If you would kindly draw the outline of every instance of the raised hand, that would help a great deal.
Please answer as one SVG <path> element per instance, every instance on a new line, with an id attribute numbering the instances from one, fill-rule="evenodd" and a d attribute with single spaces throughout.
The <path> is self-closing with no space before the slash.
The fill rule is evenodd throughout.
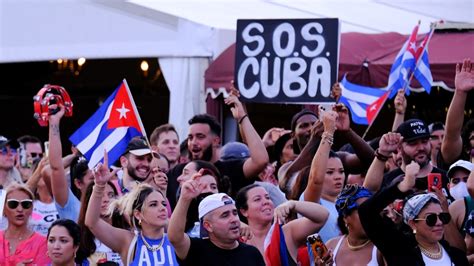
<path id="1" fill-rule="evenodd" d="M 284 134 L 291 132 L 291 130 L 285 130 L 284 128 L 280 128 L 274 127 L 266 131 L 266 132 L 263 137 L 262 140 L 265 146 L 265 147 L 269 147 L 274 146 L 279 137 Z"/>
<path id="2" fill-rule="evenodd" d="M 324 132 L 327 132 L 333 134 L 336 130 L 336 122 L 338 117 L 338 113 L 334 111 L 323 111 L 325 112 L 320 112 L 321 116 L 320 119 L 322 120 L 324 129 Z"/>
<path id="3" fill-rule="evenodd" d="M 415 184 L 416 176 L 419 172 L 420 168 L 419 164 L 414 161 L 413 161 L 405 167 L 405 176 L 402 182 L 399 183 L 398 187 L 402 192 L 406 192 L 413 188 Z"/>
<path id="4" fill-rule="evenodd" d="M 471 63 L 470 59 L 464 59 L 462 65 L 458 64 L 456 66 L 455 85 L 455 89 L 461 91 L 466 92 L 471 91 L 474 87 L 474 68 Z"/>
<path id="5" fill-rule="evenodd" d="M 385 134 L 381 137 L 381 138 L 379 142 L 379 147 L 378 149 L 380 154 L 387 157 L 391 156 L 391 154 L 397 150 L 397 148 L 402 141 L 402 136 L 398 133 L 390 132 Z"/>
<path id="6" fill-rule="evenodd" d="M 407 106 L 407 102 L 405 96 L 405 90 L 403 89 L 399 89 L 396 96 L 394 100 L 395 109 L 397 114 L 404 114 Z"/>
<path id="7" fill-rule="evenodd" d="M 290 200 L 286 202 L 282 204 L 281 204 L 277 207 L 276 207 L 274 211 L 274 216 L 276 222 L 277 220 L 280 224 L 285 223 L 286 223 L 287 219 L 287 218 L 292 210 L 295 208 L 295 201 L 291 200 Z"/>
<path id="8" fill-rule="evenodd" d="M 109 180 L 111 180 L 112 176 L 114 176 L 118 170 L 118 169 L 111 171 L 109 170 L 108 165 L 108 155 L 107 151 L 104 151 L 104 158 L 103 163 L 100 163 L 95 167 L 93 171 L 93 175 L 95 179 L 95 184 L 102 186 L 106 184 Z"/>
<path id="9" fill-rule="evenodd" d="M 337 112 L 338 116 L 336 120 L 336 125 L 337 131 L 346 131 L 350 130 L 350 119 L 347 107 L 344 104 L 340 103 L 333 106 L 333 111 Z"/>
<path id="10" fill-rule="evenodd" d="M 192 200 L 192 199 L 197 197 L 202 192 L 202 188 L 199 184 L 200 178 L 202 177 L 204 169 L 201 169 L 200 171 L 194 174 L 193 175 L 190 179 L 184 182 L 181 188 L 181 193 L 180 198 L 182 198 L 188 201 Z"/>
<path id="11" fill-rule="evenodd" d="M 168 182 L 168 178 L 166 174 L 157 167 L 156 167 L 154 168 L 153 168 L 150 174 L 152 175 L 152 179 L 154 183 L 158 189 L 159 190 L 163 192 L 165 192 L 167 189 Z"/>
<path id="12" fill-rule="evenodd" d="M 341 88 L 339 83 L 337 81 L 332 87 L 330 96 L 335 99 L 336 102 L 338 102 L 340 97 L 342 94 L 342 88 Z"/>
<path id="13" fill-rule="evenodd" d="M 224 103 L 230 107 L 233 116 L 237 121 L 241 121 L 239 120 L 246 115 L 243 105 L 238 98 L 240 95 L 239 91 L 234 87 L 232 82 L 231 90 L 229 95 L 225 100 L 224 98 Z"/>
<path id="14" fill-rule="evenodd" d="M 48 119 L 49 117 L 49 122 L 54 124 L 58 124 L 61 119 L 64 115 L 65 111 L 65 107 L 63 105 L 51 104 L 53 105 L 49 105 L 48 108 L 50 113 Z M 57 109 L 60 108 L 58 109 L 60 110 L 55 113 L 52 111 Z"/>

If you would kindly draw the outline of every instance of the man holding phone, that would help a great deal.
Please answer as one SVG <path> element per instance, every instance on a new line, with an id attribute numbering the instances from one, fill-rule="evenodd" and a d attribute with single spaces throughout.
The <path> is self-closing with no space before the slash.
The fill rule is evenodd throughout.
<path id="1" fill-rule="evenodd" d="M 32 167 L 35 162 L 40 160 L 43 156 L 43 151 L 40 139 L 38 137 L 29 135 L 24 135 L 17 139 L 20 146 L 18 153 L 17 167 L 20 172 L 22 177 L 22 181 L 26 183 L 32 174 Z"/>
<path id="2" fill-rule="evenodd" d="M 431 181 L 441 181 L 441 189 L 443 193 L 447 198 L 449 203 L 453 201 L 448 188 L 449 181 L 446 172 L 434 166 L 430 162 L 431 154 L 430 135 L 429 130 L 424 121 L 417 119 L 411 119 L 404 122 L 397 128 L 397 132 L 402 136 L 401 143 L 399 143 L 397 150 L 401 155 L 402 159 L 402 165 L 399 167 L 385 174 L 382 187 L 387 187 L 398 177 L 404 175 L 405 171 L 405 167 L 413 161 L 417 163 L 420 167 L 420 170 L 417 176 L 415 187 L 418 190 L 431 190 L 431 186 L 436 185 Z M 437 175 L 429 175 L 433 173 Z"/>

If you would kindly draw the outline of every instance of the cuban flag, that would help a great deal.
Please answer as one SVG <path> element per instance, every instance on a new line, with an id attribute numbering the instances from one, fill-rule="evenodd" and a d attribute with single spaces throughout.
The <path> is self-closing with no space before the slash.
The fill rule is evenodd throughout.
<path id="1" fill-rule="evenodd" d="M 434 29 L 431 29 L 429 33 L 427 33 L 424 39 L 418 48 L 416 52 L 416 56 L 417 64 L 414 73 L 415 77 L 429 95 L 431 91 L 431 85 L 433 81 L 432 72 L 431 74 L 428 53 L 428 43 L 431 38 L 432 34 L 434 33 Z"/>
<path id="2" fill-rule="evenodd" d="M 126 80 L 124 80 L 113 93 L 111 94 L 101 106 L 69 139 L 87 159 L 89 161 L 88 165 L 90 169 L 96 166 L 99 162 L 103 160 L 104 151 L 108 151 L 109 162 L 109 166 L 115 162 L 125 151 L 130 140 L 137 136 L 144 136 L 145 132 Z"/>
<path id="3" fill-rule="evenodd" d="M 419 26 L 417 25 L 413 30 L 409 38 L 402 47 L 397 55 L 393 64 L 390 71 L 387 89 L 391 91 L 389 97 L 390 99 L 394 97 L 399 89 L 406 88 L 410 76 L 415 68 L 416 64 L 416 50 L 417 52 L 416 39 L 417 35 Z M 409 95 L 409 90 L 407 89 L 405 94 Z"/>
<path id="4" fill-rule="evenodd" d="M 367 111 L 370 105 L 371 105 L 380 99 L 384 95 L 388 95 L 387 90 L 380 88 L 375 88 L 362 86 L 351 83 L 347 80 L 345 75 L 343 79 L 340 83 L 341 89 L 341 96 L 339 101 L 345 104 L 351 112 L 352 120 L 355 124 L 369 125 L 370 121 L 368 120 Z M 383 105 L 383 103 L 377 107 L 377 108 L 381 108 Z M 372 106 L 371 110 L 374 109 Z"/>
<path id="5" fill-rule="evenodd" d="M 264 252 L 266 265 L 273 266 L 289 266 L 288 257 L 288 251 L 286 245 L 284 234 L 282 229 L 282 225 L 276 221 L 272 226 L 270 235 L 270 239 L 265 239 L 265 250 Z"/>

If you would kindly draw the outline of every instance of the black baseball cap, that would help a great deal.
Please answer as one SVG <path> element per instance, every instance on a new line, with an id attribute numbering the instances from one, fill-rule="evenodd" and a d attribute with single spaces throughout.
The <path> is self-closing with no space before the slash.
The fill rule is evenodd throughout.
<path id="1" fill-rule="evenodd" d="M 18 142 L 14 139 L 8 139 L 5 137 L 0 135 L 0 149 L 2 149 L 6 146 L 8 145 L 13 148 L 18 148 L 19 146 Z"/>
<path id="2" fill-rule="evenodd" d="M 133 138 L 129 143 L 127 147 L 126 153 L 130 153 L 137 156 L 142 156 L 147 154 L 151 154 L 152 152 L 145 139 L 140 137 L 135 137 L 137 138 Z"/>
<path id="3" fill-rule="evenodd" d="M 411 119 L 404 122 L 397 128 L 396 132 L 401 134 L 402 138 L 403 136 L 403 141 L 408 142 L 424 138 L 430 138 L 430 133 L 428 128 L 424 121 L 423 121 L 419 119 Z"/>

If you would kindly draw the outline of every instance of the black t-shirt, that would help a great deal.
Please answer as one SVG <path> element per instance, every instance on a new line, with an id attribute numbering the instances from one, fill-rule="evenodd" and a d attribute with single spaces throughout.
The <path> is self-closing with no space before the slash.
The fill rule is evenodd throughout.
<path id="1" fill-rule="evenodd" d="M 264 260 L 258 249 L 252 246 L 239 242 L 239 246 L 235 249 L 229 250 L 222 249 L 216 246 L 208 239 L 191 238 L 191 243 L 190 248 L 187 256 L 185 260 L 177 259 L 179 264 L 185 266 L 185 265 L 226 266 L 261 266 L 265 266 Z"/>
<path id="2" fill-rule="evenodd" d="M 442 187 L 443 193 L 447 198 L 449 204 L 453 202 L 454 198 L 450 195 L 448 186 L 449 180 L 447 176 L 446 171 L 433 166 L 431 173 L 440 173 L 442 178 Z M 391 185 L 397 177 L 405 176 L 405 174 L 400 167 L 389 172 L 384 175 L 381 189 L 385 188 Z M 418 190 L 428 190 L 428 179 L 425 175 L 425 177 L 416 177 L 415 188 Z"/>
<path id="3" fill-rule="evenodd" d="M 235 159 L 237 160 L 216 161 L 214 164 L 219 171 L 222 177 L 219 183 L 219 192 L 229 193 L 232 198 L 234 198 L 239 189 L 247 185 L 252 184 L 255 180 L 254 178 L 248 179 L 244 176 L 243 167 L 246 159 Z M 186 163 L 178 164 L 167 173 L 168 180 L 167 197 L 173 210 L 176 205 L 177 200 L 176 195 L 179 185 L 177 178 L 181 175 Z M 230 193 L 228 190 L 230 185 Z"/>

